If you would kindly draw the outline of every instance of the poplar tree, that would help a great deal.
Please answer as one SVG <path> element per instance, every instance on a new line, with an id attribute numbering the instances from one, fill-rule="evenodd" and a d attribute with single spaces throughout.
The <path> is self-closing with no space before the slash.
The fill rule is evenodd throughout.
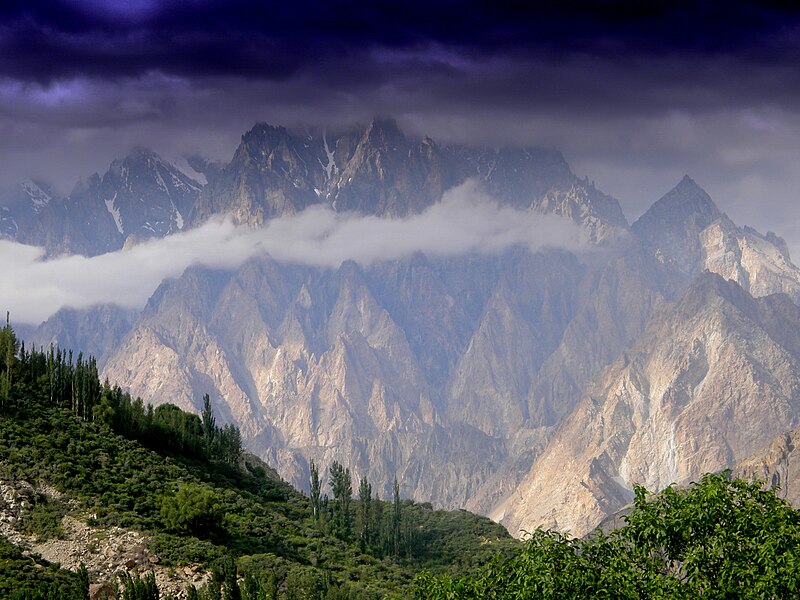
<path id="1" fill-rule="evenodd" d="M 206 393 L 203 397 L 203 409 L 201 415 L 201 419 L 206 449 L 208 456 L 212 456 L 213 445 L 216 437 L 217 429 L 214 415 L 211 407 L 209 395 Z"/>
<path id="2" fill-rule="evenodd" d="M 318 467 L 313 459 L 310 462 L 310 494 L 312 513 L 314 520 L 318 521 L 320 519 L 321 497 L 321 488 Z"/>
<path id="3" fill-rule="evenodd" d="M 332 521 L 332 533 L 341 539 L 346 540 L 350 539 L 351 527 L 351 513 L 350 509 L 352 498 L 352 482 L 349 468 L 345 468 L 335 460 L 330 468 L 330 483 L 334 497 Z"/>
<path id="4" fill-rule="evenodd" d="M 400 502 L 399 485 L 396 476 L 393 482 L 393 499 L 391 525 L 392 544 L 393 548 L 392 549 L 395 556 L 399 556 L 401 548 L 401 531 L 402 509 Z"/>
<path id="5" fill-rule="evenodd" d="M 371 516 L 372 512 L 371 508 L 372 502 L 372 488 L 365 475 L 361 479 L 359 489 L 359 498 L 360 502 L 359 509 L 359 541 L 361 552 L 364 553 L 371 542 L 372 537 Z"/>
<path id="6" fill-rule="evenodd" d="M 8 401 L 10 397 L 11 381 L 11 371 L 17 350 L 17 341 L 10 324 L 10 317 L 7 311 L 7 316 L 6 325 L 0 333 L 0 354 L 4 362 L 4 371 L 2 385 L 2 390 L 0 390 L 0 395 L 4 403 Z"/>

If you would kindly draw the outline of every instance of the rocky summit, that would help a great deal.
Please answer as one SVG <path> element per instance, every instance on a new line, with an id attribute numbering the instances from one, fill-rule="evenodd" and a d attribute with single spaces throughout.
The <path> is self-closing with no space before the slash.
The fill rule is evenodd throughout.
<path id="1" fill-rule="evenodd" d="M 244 135 L 229 164 L 180 170 L 147 150 L 138 150 L 76 186 L 69 198 L 57 199 L 37 185 L 0 212 L 1 235 L 56 251 L 97 254 L 198 226 L 216 215 L 229 215 L 235 224 L 252 228 L 317 205 L 389 219 L 407 218 L 437 204 L 446 191 L 470 179 L 503 207 L 566 218 L 582 231 L 584 250 L 511 248 L 502 252 L 444 257 L 423 254 L 362 265 L 349 261 L 325 269 L 255 257 L 232 271 L 192 266 L 179 277 L 163 282 L 140 313 L 105 306 L 87 311 L 62 310 L 28 336 L 36 345 L 55 343 L 94 353 L 105 376 L 153 405 L 169 402 L 197 412 L 207 392 L 220 421 L 239 425 L 246 445 L 295 485 L 306 488 L 312 459 L 324 468 L 338 460 L 359 477 L 366 474 L 385 498 L 396 475 L 404 496 L 491 515 L 516 535 L 543 525 L 583 535 L 630 500 L 636 482 L 657 489 L 737 465 L 782 481 L 792 468 L 794 437 L 774 437 L 800 425 L 800 275 L 780 237 L 735 224 L 688 175 L 630 227 L 616 201 L 573 173 L 559 152 L 540 148 L 486 148 L 444 144 L 408 136 L 392 121 L 376 119 L 368 125 L 335 131 L 291 130 L 260 123 Z"/>

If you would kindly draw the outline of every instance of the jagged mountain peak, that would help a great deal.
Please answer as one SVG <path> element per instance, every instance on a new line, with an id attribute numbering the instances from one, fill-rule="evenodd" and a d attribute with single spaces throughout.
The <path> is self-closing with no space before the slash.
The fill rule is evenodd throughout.
<path id="1" fill-rule="evenodd" d="M 484 181 L 488 193 L 504 203 L 526 208 L 550 190 L 568 188 L 577 180 L 559 151 L 537 147 L 491 148 L 452 144 L 441 145 L 429 137 L 421 138 L 406 135 L 395 120 L 375 116 L 369 123 L 333 130 L 314 128 L 288 128 L 260 122 L 245 134 L 232 160 L 206 189 L 190 218 L 194 225 L 217 213 L 231 214 L 236 222 L 257 226 L 274 217 L 298 212 L 311 205 L 328 204 L 335 210 L 395 217 L 418 213 L 440 200 L 444 192 L 471 177 Z M 628 228 L 616 201 L 605 202 L 595 193 L 594 205 L 582 211 L 593 218 Z"/>
<path id="2" fill-rule="evenodd" d="M 150 160 L 164 162 L 163 160 L 155 151 L 148 147 L 140 145 L 136 145 L 131 149 L 123 160 Z"/>
<path id="3" fill-rule="evenodd" d="M 287 130 L 284 126 L 279 125 L 275 125 L 265 122 L 260 121 L 253 125 L 253 127 L 242 136 L 242 140 L 255 136 L 264 136 L 286 134 Z"/>
<path id="4" fill-rule="evenodd" d="M 142 146 L 135 146 L 126 156 L 113 160 L 108 171 L 102 179 L 112 178 L 127 179 L 136 174 L 140 175 L 146 173 L 156 178 L 160 176 L 160 172 L 165 172 L 181 180 L 182 184 L 187 184 L 193 187 L 200 187 L 200 183 L 179 169 L 169 161 L 165 159 L 152 149 Z M 179 185 L 177 181 L 173 182 Z"/>
<path id="5" fill-rule="evenodd" d="M 339 267 L 336 272 L 335 280 L 339 289 L 339 293 L 347 293 L 352 294 L 359 288 L 366 285 L 365 276 L 364 272 L 360 266 L 352 260 L 345 260 Z"/>
<path id="6" fill-rule="evenodd" d="M 676 185 L 674 189 L 690 193 L 705 192 L 696 182 L 692 177 L 685 173 L 680 182 Z"/>
<path id="7" fill-rule="evenodd" d="M 652 253 L 657 260 L 686 275 L 692 276 L 703 269 L 704 254 L 700 234 L 713 223 L 724 216 L 708 194 L 689 176 L 685 175 L 679 183 L 651 206 L 632 226 L 632 230 Z"/>
<path id="8" fill-rule="evenodd" d="M 721 213 L 707 192 L 688 175 L 684 175 L 680 182 L 666 195 L 662 199 L 668 207 L 675 208 L 679 206 L 690 206 L 705 213 L 718 217 Z"/>
<path id="9" fill-rule="evenodd" d="M 800 300 L 800 270 L 791 262 L 785 241 L 774 234 L 763 235 L 749 227 L 738 227 L 727 215 L 720 211 L 706 191 L 687 175 L 633 224 L 632 229 L 652 256 L 672 270 L 685 276 L 693 277 L 706 269 L 736 282 L 754 296 L 763 296 L 779 292 L 787 293 L 795 301 Z"/>
<path id="10" fill-rule="evenodd" d="M 648 234 L 653 228 L 674 227 L 684 227 L 689 226 L 701 230 L 723 215 L 705 190 L 701 187 L 688 175 L 684 175 L 680 182 L 671 190 L 651 206 L 633 225 L 634 232 Z"/>
<path id="11" fill-rule="evenodd" d="M 124 157 L 118 158 L 112 161 L 109 168 L 109 172 L 117 176 L 126 177 L 131 167 L 143 167 L 152 168 L 155 166 L 166 162 L 159 155 L 149 148 L 141 146 L 134 146 Z"/>
<path id="12" fill-rule="evenodd" d="M 375 117 L 366 129 L 364 136 L 364 140 L 373 144 L 390 145 L 395 145 L 406 141 L 406 137 L 394 119 Z"/>
<path id="13" fill-rule="evenodd" d="M 273 148 L 281 144 L 285 144 L 291 136 L 290 132 L 283 126 L 273 125 L 263 122 L 259 122 L 243 135 L 241 143 L 242 148 L 249 150 L 269 148 Z"/>
<path id="14" fill-rule="evenodd" d="M 787 260 L 791 260 L 788 245 L 785 239 L 772 231 L 767 231 L 766 235 L 763 236 L 765 240 L 774 245 Z M 743 229 L 746 233 L 760 235 L 755 229 L 745 225 Z"/>
<path id="15" fill-rule="evenodd" d="M 118 244 L 122 245 L 126 239 L 144 239 L 164 236 L 184 229 L 184 218 L 194 205 L 203 185 L 150 148 L 136 146 L 124 157 L 114 160 L 102 178 L 101 190 L 99 195 L 102 202 L 100 209 L 106 213 L 120 237 Z"/>

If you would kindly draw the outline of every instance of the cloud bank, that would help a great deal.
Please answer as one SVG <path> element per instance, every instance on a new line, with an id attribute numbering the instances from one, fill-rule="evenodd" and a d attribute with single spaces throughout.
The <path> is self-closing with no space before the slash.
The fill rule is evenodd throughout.
<path id="1" fill-rule="evenodd" d="M 43 249 L 0 239 L 0 307 L 10 311 L 14 322 L 37 324 L 64 307 L 79 308 L 105 303 L 140 309 L 163 279 L 178 276 L 191 264 L 232 271 L 252 257 L 269 256 L 278 261 L 333 269 L 350 259 L 366 267 L 376 262 L 406 258 L 420 251 L 435 258 L 473 253 L 498 253 L 516 245 L 535 251 L 551 247 L 578 250 L 584 248 L 580 229 L 571 220 L 551 215 L 543 215 L 502 206 L 482 193 L 474 182 L 469 181 L 443 194 L 442 201 L 420 214 L 402 219 L 384 219 L 379 217 L 337 213 L 325 207 L 314 207 L 296 215 L 275 219 L 256 230 L 234 226 L 230 220 L 212 220 L 197 229 L 144 243 L 129 249 L 89 258 L 75 255 L 45 260 Z"/>

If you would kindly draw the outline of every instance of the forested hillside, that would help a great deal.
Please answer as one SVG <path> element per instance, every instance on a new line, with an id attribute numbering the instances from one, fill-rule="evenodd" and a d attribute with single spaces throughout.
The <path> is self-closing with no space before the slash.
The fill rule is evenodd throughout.
<path id="1" fill-rule="evenodd" d="M 800 592 L 800 514 L 757 482 L 730 481 L 727 473 L 707 476 L 685 489 L 669 488 L 655 497 L 637 486 L 634 506 L 613 531 L 578 540 L 554 531 L 536 530 L 522 546 L 497 524 L 462 511 L 444 512 L 400 498 L 396 480 L 391 500 L 374 498 L 370 481 L 363 477 L 355 490 L 349 469 L 335 461 L 326 474 L 311 463 L 310 498 L 298 493 L 256 458 L 243 453 L 237 427 L 217 424 L 208 396 L 199 417 L 165 403 L 155 409 L 98 379 L 94 360 L 53 349 L 44 351 L 19 347 L 10 325 L 0 331 L 0 484 L 3 494 L 1 534 L 12 533 L 19 546 L 0 537 L 0 595 L 18 600 L 87 599 L 90 584 L 107 583 L 97 594 L 117 592 L 122 600 L 154 600 L 177 597 L 200 600 L 320 598 L 602 598 L 789 598 Z M 63 539 L 67 524 L 81 521 L 95 531 L 140 531 L 147 545 L 139 559 L 112 573 L 96 569 L 94 543 L 83 549 L 81 560 L 93 566 L 66 570 L 43 559 L 24 542 Z M 189 571 L 195 578 L 181 588 L 159 589 L 159 576 Z M 9 492 L 27 487 L 35 491 L 14 509 L 8 502 Z"/>
<path id="2" fill-rule="evenodd" d="M 171 404 L 149 407 L 115 387 L 98 381 L 94 360 L 55 349 L 42 350 L 21 348 L 10 325 L 0 331 L 0 482 L 7 491 L 27 486 L 35 491 L 13 511 L 8 502 L 2 508 L 12 517 L 14 534 L 31 541 L 63 538 L 65 517 L 84 522 L 96 532 L 108 527 L 140 531 L 149 542 L 143 562 L 110 579 L 134 600 L 155 598 L 158 591 L 150 569 L 178 572 L 191 564 L 200 581 L 175 593 L 190 598 L 359 598 L 408 597 L 414 574 L 420 571 L 465 573 L 518 545 L 500 525 L 462 511 L 444 512 L 400 498 L 395 484 L 395 496 L 387 501 L 373 497 L 371 482 L 362 478 L 355 491 L 349 470 L 336 463 L 326 474 L 313 470 L 311 499 L 295 491 L 255 457 L 243 454 L 238 429 L 231 425 L 219 426 L 207 397 L 201 416 L 186 413 Z M 77 573 L 58 569 L 26 549 L 4 542 L 0 548 L 0 591 L 30 600 L 86 598 L 89 581 L 102 584 L 102 573 L 79 569 Z M 97 549 L 91 546 L 85 549 L 86 564 Z"/>

